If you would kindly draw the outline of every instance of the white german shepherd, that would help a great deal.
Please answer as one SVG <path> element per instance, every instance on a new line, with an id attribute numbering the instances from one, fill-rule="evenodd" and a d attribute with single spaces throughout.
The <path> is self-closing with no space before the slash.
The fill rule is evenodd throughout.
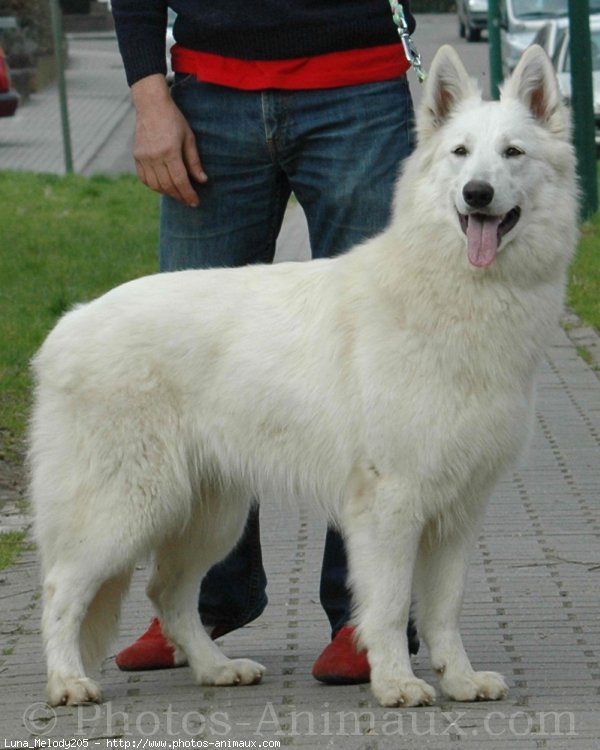
<path id="1" fill-rule="evenodd" d="M 203 630 L 195 607 L 201 575 L 234 546 L 246 519 L 250 498 L 267 494 L 318 506 L 339 522 L 347 541 L 360 643 L 368 649 L 373 693 L 384 706 L 432 704 L 435 690 L 412 672 L 405 635 L 411 594 L 416 598 L 418 628 L 446 696 L 457 700 L 500 699 L 508 689 L 501 674 L 473 670 L 457 629 L 468 560 L 489 494 L 502 471 L 517 457 L 526 437 L 532 409 L 534 371 L 561 310 L 566 269 L 577 240 L 577 199 L 569 124 L 549 61 L 540 48 L 529 48 L 504 88 L 501 102 L 483 102 L 453 49 L 444 46 L 434 59 L 418 121 L 419 145 L 398 183 L 393 221 L 386 232 L 339 258 L 273 266 L 160 274 L 128 283 L 64 315 L 34 359 L 37 394 L 31 429 L 32 496 L 44 578 L 43 636 L 47 653 L 49 702 L 74 704 L 99 700 L 100 690 L 83 668 L 105 653 L 136 560 L 152 551 L 157 565 L 148 592 L 169 638 L 184 651 L 199 684 L 252 684 L 262 679 L 264 667 L 247 659 L 227 659 Z"/>

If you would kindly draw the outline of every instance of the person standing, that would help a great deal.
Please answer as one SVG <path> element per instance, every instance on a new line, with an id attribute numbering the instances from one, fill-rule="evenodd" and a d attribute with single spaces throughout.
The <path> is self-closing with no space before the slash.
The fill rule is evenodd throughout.
<path id="1" fill-rule="evenodd" d="M 162 195 L 160 226 L 160 271 L 272 262 L 287 203 L 293 192 L 307 217 L 312 258 L 332 257 L 382 231 L 390 219 L 393 188 L 401 163 L 413 148 L 413 106 L 406 74 L 408 65 L 387 0 L 272 0 L 212 3 L 190 0 L 112 0 L 115 27 L 136 114 L 134 157 L 139 180 Z M 257 618 L 267 605 L 266 578 L 262 563 L 258 506 L 250 512 L 241 540 L 227 558 L 207 572 L 200 585 L 199 616 L 214 639 Z M 346 585 L 347 565 L 344 541 L 335 527 L 327 528 L 320 584 L 320 599 L 331 626 L 332 639 L 314 664 L 313 676 L 329 683 L 356 683 L 370 680 L 367 653 L 356 650 L 351 622 L 351 595 Z M 165 637 L 156 619 L 145 634 L 116 657 L 122 670 L 164 668 L 184 663 L 184 656 Z M 166 80 L 165 35 L 168 7 L 177 13 L 171 54 L 174 82 L 170 89 Z M 407 647 L 416 654 L 419 638 L 410 622 Z M 401 3 L 411 32 L 415 27 L 408 0 Z"/>

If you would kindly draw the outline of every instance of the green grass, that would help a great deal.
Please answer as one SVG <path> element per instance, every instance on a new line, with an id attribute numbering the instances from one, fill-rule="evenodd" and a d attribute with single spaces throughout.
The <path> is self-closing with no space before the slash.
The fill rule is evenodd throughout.
<path id="1" fill-rule="evenodd" d="M 23 531 L 0 532 L 0 570 L 6 569 L 12 565 L 22 549 L 26 534 L 27 533 Z"/>
<path id="2" fill-rule="evenodd" d="M 2 331 L 0 341 L 0 436 L 7 454 L 14 457 L 19 451 L 29 405 L 30 381 L 28 369 L 29 359 L 59 316 L 74 303 L 92 299 L 120 282 L 157 270 L 158 200 L 156 195 L 144 187 L 132 176 L 117 178 L 98 177 L 89 179 L 75 176 L 63 177 L 13 172 L 0 172 L 0 318 Z"/>
<path id="3" fill-rule="evenodd" d="M 585 223 L 582 228 L 582 236 L 578 253 L 571 267 L 568 295 L 568 303 L 585 322 L 600 332 L 600 211 L 590 221 Z"/>

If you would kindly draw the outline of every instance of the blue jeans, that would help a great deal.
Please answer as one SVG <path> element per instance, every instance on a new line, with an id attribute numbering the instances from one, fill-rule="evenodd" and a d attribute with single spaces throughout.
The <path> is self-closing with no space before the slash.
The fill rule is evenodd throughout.
<path id="1" fill-rule="evenodd" d="M 203 167 L 210 181 L 197 187 L 201 206 L 191 209 L 166 196 L 161 201 L 160 266 L 162 271 L 272 262 L 287 202 L 293 192 L 306 214 L 313 258 L 333 256 L 385 229 L 390 217 L 393 188 L 402 161 L 413 149 L 413 108 L 407 79 L 322 90 L 249 92 L 202 83 L 191 76 L 177 76 L 171 93 L 195 133 Z M 204 623 L 242 626 L 258 616 L 267 604 L 266 579 L 262 564 L 258 509 L 252 509 L 240 542 L 225 560 L 212 568 L 202 581 L 198 608 Z M 334 633 L 351 618 L 351 599 L 346 584 L 347 564 L 343 540 L 337 530 L 328 528 L 321 574 L 320 599 Z"/>

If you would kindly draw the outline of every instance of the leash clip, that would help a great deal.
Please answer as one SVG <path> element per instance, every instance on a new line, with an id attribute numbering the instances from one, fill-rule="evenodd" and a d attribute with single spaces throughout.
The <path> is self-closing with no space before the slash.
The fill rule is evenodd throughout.
<path id="1" fill-rule="evenodd" d="M 420 84 L 426 80 L 427 74 L 423 69 L 420 55 L 410 35 L 408 26 L 401 3 L 397 0 L 389 0 L 392 13 L 393 19 L 397 27 L 398 33 L 407 59 L 409 63 L 414 69 Z"/>

